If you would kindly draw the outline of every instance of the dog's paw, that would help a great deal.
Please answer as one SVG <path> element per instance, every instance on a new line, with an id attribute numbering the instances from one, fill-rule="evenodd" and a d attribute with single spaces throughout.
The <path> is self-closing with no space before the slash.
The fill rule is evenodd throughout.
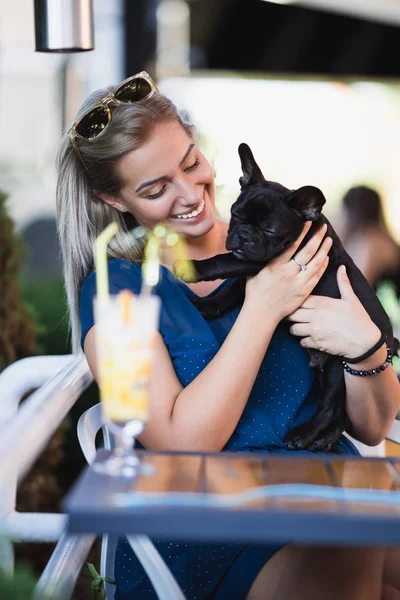
<path id="1" fill-rule="evenodd" d="M 186 283 L 193 283 L 197 282 L 197 275 L 194 267 L 190 260 L 182 259 L 178 259 L 173 263 L 172 268 L 174 275 Z"/>
<path id="2" fill-rule="evenodd" d="M 284 439 L 284 442 L 287 448 L 291 450 L 295 450 L 306 449 L 309 445 L 313 443 L 315 438 L 315 434 L 310 426 L 308 422 L 298 426 L 292 430 L 287 433 Z"/>
<path id="3" fill-rule="evenodd" d="M 331 448 L 332 448 L 333 442 L 329 442 L 327 438 L 323 435 L 321 438 L 314 440 L 311 445 L 307 448 L 308 451 L 313 452 L 322 452 L 326 453 L 330 452 Z"/>
<path id="4" fill-rule="evenodd" d="M 307 449 L 313 452 L 320 451 L 329 452 L 341 435 L 347 428 L 349 426 L 350 422 L 346 414 L 342 414 L 331 424 L 323 431 L 321 432 Z"/>
<path id="5" fill-rule="evenodd" d="M 296 427 L 287 433 L 284 442 L 289 449 L 294 450 L 305 449 L 312 452 L 329 452 L 340 436 L 347 427 L 349 422 L 346 414 L 337 416 L 333 421 L 326 423 L 322 419 L 315 415 L 308 421 Z"/>

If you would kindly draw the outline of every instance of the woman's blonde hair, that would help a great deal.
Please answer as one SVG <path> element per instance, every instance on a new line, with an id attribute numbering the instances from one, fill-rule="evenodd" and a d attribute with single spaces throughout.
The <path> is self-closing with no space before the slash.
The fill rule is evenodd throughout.
<path id="1" fill-rule="evenodd" d="M 81 331 L 79 309 L 79 295 L 84 280 L 94 268 L 94 241 L 107 225 L 113 221 L 117 222 L 120 231 L 127 231 L 138 225 L 131 213 L 122 213 L 94 195 L 93 190 L 113 195 L 118 193 L 122 185 L 115 164 L 127 153 L 141 146 L 148 138 L 156 123 L 176 120 L 191 137 L 193 128 L 181 118 L 174 104 L 162 94 L 155 94 L 151 97 L 132 104 L 111 104 L 112 119 L 107 130 L 100 138 L 89 141 L 75 138 L 88 171 L 85 170 L 74 149 L 67 134 L 63 136 L 56 161 L 58 175 L 57 186 L 57 224 L 62 256 L 64 281 L 69 311 L 69 319 L 72 336 L 72 352 L 79 352 Z M 118 257 L 140 261 L 141 255 L 140 247 L 127 246 L 115 239 L 112 247 L 108 249 L 109 258 Z M 96 91 L 90 95 L 79 111 L 78 116 L 100 102 L 113 87 Z"/>

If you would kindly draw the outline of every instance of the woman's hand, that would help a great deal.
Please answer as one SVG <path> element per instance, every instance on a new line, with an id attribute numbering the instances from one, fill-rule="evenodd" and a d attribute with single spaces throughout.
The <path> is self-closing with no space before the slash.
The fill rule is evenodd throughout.
<path id="1" fill-rule="evenodd" d="M 253 311 L 260 311 L 265 319 L 266 312 L 271 318 L 275 318 L 277 323 L 302 305 L 322 276 L 327 267 L 329 259 L 327 256 L 333 241 L 328 237 L 321 243 L 326 233 L 327 228 L 325 224 L 317 231 L 302 249 L 298 250 L 312 223 L 307 222 L 297 240 L 283 253 L 277 257 L 270 260 L 266 266 L 255 276 L 248 278 L 246 285 L 246 293 L 245 304 L 251 306 Z M 301 269 L 301 265 L 305 265 L 306 269 Z"/>
<path id="2" fill-rule="evenodd" d="M 337 278 L 341 299 L 335 299 L 327 297 L 310 295 L 298 309 L 288 316 L 288 320 L 296 323 L 290 327 L 291 333 L 302 338 L 300 343 L 303 347 L 317 349 L 331 354 L 354 358 L 363 354 L 367 351 L 379 340 L 381 333 L 379 329 L 373 322 L 353 290 L 345 269 L 342 264 L 337 271 Z"/>

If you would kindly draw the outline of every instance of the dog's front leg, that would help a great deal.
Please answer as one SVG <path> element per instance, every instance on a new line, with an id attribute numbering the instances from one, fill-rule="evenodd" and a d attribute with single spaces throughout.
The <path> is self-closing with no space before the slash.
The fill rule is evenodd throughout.
<path id="1" fill-rule="evenodd" d="M 193 283 L 201 281 L 210 281 L 218 279 L 222 279 L 253 275 L 259 272 L 264 265 L 259 263 L 240 260 L 231 253 L 225 253 L 203 260 L 193 260 L 192 263 L 196 273 L 196 279 L 189 278 L 186 273 L 186 261 L 182 259 L 177 260 L 173 265 L 173 271 L 175 275 L 187 283 Z"/>
<path id="2" fill-rule="evenodd" d="M 245 294 L 245 282 L 244 278 L 236 278 L 215 295 L 204 297 L 197 297 L 191 298 L 191 301 L 205 319 L 209 320 L 217 318 L 232 310 L 243 303 Z"/>
<path id="3" fill-rule="evenodd" d="M 343 368 L 340 357 L 330 356 L 320 376 L 322 385 L 316 411 L 309 420 L 288 432 L 284 441 L 289 449 L 307 449 L 311 451 L 322 450 L 328 451 L 350 423 L 345 410 L 345 386 Z"/>
<path id="4" fill-rule="evenodd" d="M 345 410 L 343 410 L 336 420 L 331 423 L 325 430 L 321 432 L 311 445 L 307 449 L 312 452 L 322 451 L 329 452 L 342 434 L 342 433 L 348 429 L 351 423 L 349 418 Z"/>

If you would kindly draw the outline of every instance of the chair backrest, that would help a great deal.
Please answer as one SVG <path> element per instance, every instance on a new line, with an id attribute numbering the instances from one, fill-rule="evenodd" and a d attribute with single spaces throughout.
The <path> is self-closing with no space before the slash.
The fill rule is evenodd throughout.
<path id="1" fill-rule="evenodd" d="M 104 448 L 109 449 L 113 446 L 112 438 L 108 429 L 102 422 L 101 407 L 101 403 L 98 403 L 87 410 L 82 414 L 78 421 L 77 428 L 77 432 L 78 438 L 81 448 L 86 460 L 89 464 L 94 460 L 96 452 L 96 436 L 100 429 L 103 429 Z"/>
<path id="2" fill-rule="evenodd" d="M 109 450 L 113 445 L 113 440 L 107 427 L 104 426 L 101 415 L 101 403 L 98 403 L 84 412 L 79 419 L 77 425 L 77 430 L 78 438 L 81 448 L 86 460 L 89 464 L 94 460 L 96 453 L 96 436 L 101 428 L 103 432 L 104 447 Z M 102 540 L 100 566 L 100 576 L 114 579 L 114 568 L 115 554 L 118 541 L 118 537 L 110 535 L 103 535 Z M 111 584 L 105 583 L 106 600 L 114 600 L 115 586 Z"/>
<path id="3" fill-rule="evenodd" d="M 39 388 L 66 366 L 73 361 L 74 357 L 71 353 L 66 355 L 40 356 L 27 357 L 16 361 L 4 369 L 0 374 L 0 393 L 2 408 L 0 416 L 0 425 L 6 422 L 15 415 L 22 397 L 29 391 Z"/>

